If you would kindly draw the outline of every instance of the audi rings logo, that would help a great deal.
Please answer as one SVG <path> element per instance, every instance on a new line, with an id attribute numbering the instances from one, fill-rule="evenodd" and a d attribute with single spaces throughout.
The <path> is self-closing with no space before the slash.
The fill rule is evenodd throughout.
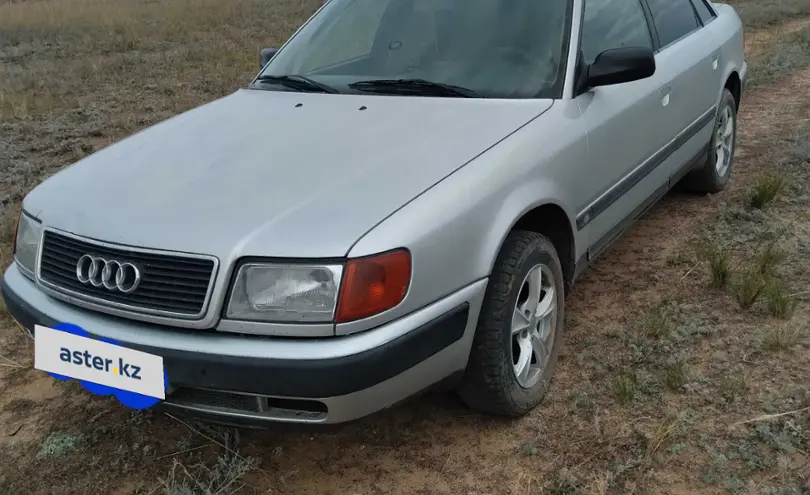
<path id="1" fill-rule="evenodd" d="M 122 263 L 115 260 L 108 260 L 103 258 L 85 254 L 78 261 L 76 267 L 76 277 L 82 284 L 90 284 L 95 287 L 104 287 L 109 290 L 117 290 L 123 293 L 131 293 L 138 287 L 142 279 L 142 275 L 138 267 L 129 262 Z"/>

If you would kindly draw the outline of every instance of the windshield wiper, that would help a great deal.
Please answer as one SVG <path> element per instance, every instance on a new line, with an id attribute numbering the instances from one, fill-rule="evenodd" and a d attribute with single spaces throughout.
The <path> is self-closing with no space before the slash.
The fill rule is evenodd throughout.
<path id="1" fill-rule="evenodd" d="M 284 75 L 280 76 L 268 75 L 263 75 L 257 78 L 257 82 L 262 82 L 282 85 L 289 88 L 300 90 L 304 90 L 321 92 L 335 94 L 340 92 L 337 89 L 328 85 L 319 82 L 305 76 L 297 75 Z"/>
<path id="2" fill-rule="evenodd" d="M 435 82 L 423 79 L 378 79 L 361 81 L 349 84 L 351 88 L 362 91 L 398 94 L 412 94 L 432 96 L 442 96 L 474 98 L 480 96 L 474 91 L 463 87 L 447 84 Z"/>

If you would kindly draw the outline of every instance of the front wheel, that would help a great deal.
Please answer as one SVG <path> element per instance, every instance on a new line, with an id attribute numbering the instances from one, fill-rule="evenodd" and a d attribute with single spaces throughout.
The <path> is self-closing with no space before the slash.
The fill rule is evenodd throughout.
<path id="1" fill-rule="evenodd" d="M 564 289 L 561 263 L 555 248 L 548 238 L 534 232 L 516 231 L 508 236 L 495 264 L 486 292 L 467 369 L 458 390 L 463 401 L 472 408 L 490 414 L 515 417 L 524 415 L 542 401 L 548 389 L 560 349 L 563 326 L 564 302 Z"/>

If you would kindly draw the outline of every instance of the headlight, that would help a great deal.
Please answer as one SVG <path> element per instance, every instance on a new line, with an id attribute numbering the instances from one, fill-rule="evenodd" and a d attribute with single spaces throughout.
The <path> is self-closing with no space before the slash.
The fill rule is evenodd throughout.
<path id="1" fill-rule="evenodd" d="M 18 226 L 15 237 L 14 254 L 15 260 L 27 275 L 34 276 L 36 260 L 41 236 L 41 223 L 23 212 L 19 217 Z"/>
<path id="2" fill-rule="evenodd" d="M 341 265 L 277 265 L 257 263 L 248 263 L 241 265 L 236 275 L 226 315 L 227 318 L 242 320 L 315 323 L 332 321 L 336 306 L 343 268 Z"/>
<path id="3" fill-rule="evenodd" d="M 407 250 L 400 249 L 376 255 L 348 260 L 345 265 L 279 264 L 252 262 L 242 264 L 237 271 L 225 315 L 227 319 L 288 323 L 342 323 L 366 318 L 391 309 L 402 302 L 410 285 L 411 271 L 411 257 Z"/>

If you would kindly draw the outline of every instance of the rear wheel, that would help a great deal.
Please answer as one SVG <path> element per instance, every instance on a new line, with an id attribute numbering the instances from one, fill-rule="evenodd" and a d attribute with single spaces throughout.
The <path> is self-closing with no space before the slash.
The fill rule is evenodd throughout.
<path id="1" fill-rule="evenodd" d="M 715 121 L 714 130 L 705 162 L 701 168 L 690 173 L 685 179 L 684 184 L 689 190 L 700 193 L 716 193 L 723 190 L 731 177 L 733 166 L 733 157 L 736 147 L 737 115 L 736 111 L 737 107 L 735 99 L 728 89 L 724 89 L 720 104 Z"/>
<path id="2" fill-rule="evenodd" d="M 548 238 L 534 232 L 516 231 L 509 235 L 495 264 L 486 293 L 467 369 L 458 390 L 459 394 L 467 405 L 482 412 L 506 416 L 522 416 L 541 402 L 547 392 L 559 352 L 563 326 L 564 298 L 563 273 L 557 252 Z"/>

